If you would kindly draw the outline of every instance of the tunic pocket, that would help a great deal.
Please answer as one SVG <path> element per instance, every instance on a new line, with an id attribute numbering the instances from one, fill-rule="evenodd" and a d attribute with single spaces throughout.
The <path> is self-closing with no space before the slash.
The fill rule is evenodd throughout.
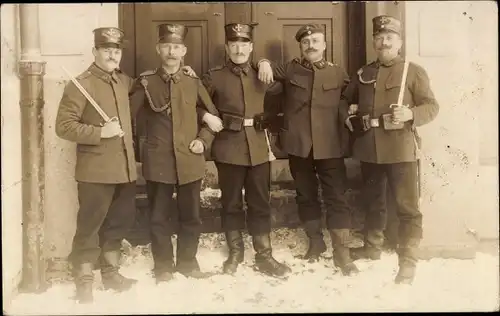
<path id="1" fill-rule="evenodd" d="M 339 100 L 340 102 L 341 83 L 337 82 L 327 82 L 329 83 L 324 83 L 322 86 L 322 93 L 323 91 L 321 98 L 318 98 L 316 104 L 320 105 L 320 106 L 329 108 L 338 106 Z"/>

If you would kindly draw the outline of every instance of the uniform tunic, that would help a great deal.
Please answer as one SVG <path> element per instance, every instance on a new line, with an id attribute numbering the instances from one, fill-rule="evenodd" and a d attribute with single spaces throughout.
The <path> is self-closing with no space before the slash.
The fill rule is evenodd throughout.
<path id="1" fill-rule="evenodd" d="M 404 123 L 404 128 L 400 130 L 386 130 L 382 127 L 372 128 L 363 135 L 355 139 L 353 146 L 353 158 L 365 162 L 386 164 L 387 163 L 408 162 L 417 160 L 417 149 L 415 139 L 416 127 L 429 123 L 438 115 L 439 106 L 430 87 L 430 82 L 426 72 L 422 67 L 414 63 L 409 63 L 406 84 L 404 88 L 403 104 L 409 105 L 413 113 L 413 120 Z M 376 62 L 367 65 L 361 68 L 345 90 L 344 97 L 348 104 L 358 104 L 360 114 L 368 114 L 373 118 L 377 118 L 386 113 L 391 113 L 390 104 L 396 104 L 401 86 L 404 61 L 400 56 L 386 65 Z M 347 118 L 347 104 L 343 110 L 343 119 Z"/>
<path id="2" fill-rule="evenodd" d="M 67 85 L 60 102 L 56 122 L 56 134 L 61 138 L 77 143 L 77 157 L 75 175 L 76 181 L 98 183 L 124 183 L 136 181 L 137 177 L 133 144 L 130 111 L 128 93 L 133 83 L 132 79 L 122 73 L 117 72 L 110 74 L 93 64 L 88 69 L 76 78 L 81 85 L 109 117 L 118 117 L 124 136 L 105 139 L 101 139 L 101 124 L 104 124 L 104 120 L 85 97 L 72 82 Z"/>
<path id="3" fill-rule="evenodd" d="M 348 147 L 348 134 L 339 115 L 339 108 L 341 92 L 349 80 L 344 70 L 338 66 L 323 60 L 313 66 L 304 65 L 304 61 L 297 58 L 290 62 L 280 65 L 272 64 L 274 78 L 283 83 L 286 96 L 284 110 L 284 127 L 280 135 L 280 141 L 284 151 L 291 155 L 307 158 L 312 148 L 314 159 L 340 158 L 346 155 Z"/>
<path id="4" fill-rule="evenodd" d="M 171 76 L 164 72 L 163 68 L 143 73 L 137 81 L 131 99 L 134 115 L 139 110 L 144 111 L 145 119 L 146 139 L 143 149 L 143 173 L 146 180 L 170 184 L 184 184 L 199 180 L 204 176 L 205 168 L 205 155 L 192 153 L 189 149 L 189 145 L 195 138 L 200 140 L 204 143 L 205 149 L 209 149 L 215 135 L 206 127 L 201 126 L 198 117 L 198 108 L 200 107 L 215 115 L 218 114 L 206 90 L 201 83 L 200 79 L 188 76 L 181 71 Z M 160 113 L 154 111 L 151 106 L 158 108 L 170 104 L 165 110 Z M 150 102 L 141 81 L 146 84 L 147 89 L 151 98 Z"/>
<path id="5" fill-rule="evenodd" d="M 263 105 L 266 91 L 269 86 L 259 81 L 256 71 L 246 64 L 241 71 L 241 67 L 229 61 L 225 66 L 217 67 L 213 69 L 203 76 L 203 82 L 221 115 L 225 113 L 249 119 L 253 118 L 255 114 L 264 113 Z M 225 163 L 246 166 L 255 166 L 269 161 L 268 148 L 264 132 L 257 130 L 252 126 L 243 127 L 241 131 L 233 131 L 225 129 L 218 133 L 213 144 L 212 154 L 215 161 Z"/>

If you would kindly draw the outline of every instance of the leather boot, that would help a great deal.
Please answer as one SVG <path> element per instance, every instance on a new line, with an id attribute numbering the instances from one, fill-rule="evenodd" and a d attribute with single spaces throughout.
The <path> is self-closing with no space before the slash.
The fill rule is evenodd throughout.
<path id="1" fill-rule="evenodd" d="M 354 260 L 364 259 L 373 260 L 379 260 L 381 256 L 384 239 L 384 234 L 382 230 L 368 230 L 366 233 L 364 247 L 351 249 L 351 258 Z"/>
<path id="2" fill-rule="evenodd" d="M 229 231 L 225 233 L 226 239 L 227 244 L 229 249 L 229 256 L 223 264 L 223 272 L 227 274 L 234 274 L 237 270 L 238 265 L 243 262 L 244 258 L 244 244 L 241 231 Z"/>
<path id="3" fill-rule="evenodd" d="M 350 229 L 331 229 L 330 233 L 332 241 L 333 253 L 333 259 L 334 263 L 341 271 L 343 275 L 348 276 L 359 273 L 359 270 L 353 262 L 350 256 L 350 250 L 347 245 L 349 241 L 350 237 Z"/>
<path id="4" fill-rule="evenodd" d="M 124 277 L 124 276 L 119 273 L 119 260 L 121 255 L 120 251 L 108 251 L 102 253 L 101 258 L 101 263 L 100 267 L 103 285 L 105 289 L 112 289 L 119 292 L 125 291 L 131 288 L 137 281 L 137 280 Z"/>
<path id="5" fill-rule="evenodd" d="M 76 294 L 75 298 L 79 303 L 84 304 L 93 303 L 93 282 L 94 278 L 93 271 L 93 265 L 90 263 L 83 263 L 76 266 L 73 273 L 75 286 L 76 286 Z"/>
<path id="6" fill-rule="evenodd" d="M 253 236 L 252 239 L 254 248 L 256 252 L 255 259 L 255 263 L 257 270 L 265 274 L 275 277 L 284 277 L 292 271 L 288 266 L 277 261 L 275 259 L 272 255 L 272 252 L 270 236 L 268 233 L 263 235 Z"/>
<path id="7" fill-rule="evenodd" d="M 327 248 L 323 238 L 321 227 L 321 220 L 312 220 L 304 223 L 304 229 L 309 239 L 309 246 L 307 251 L 305 255 L 300 255 L 296 257 L 304 260 L 307 260 L 312 263 L 318 261 L 321 254 L 327 250 Z"/>
<path id="8" fill-rule="evenodd" d="M 157 273 L 155 273 L 155 278 L 156 284 L 160 284 L 160 283 L 172 281 L 174 279 L 173 274 L 172 272 L 166 271 L 165 272 Z"/>
<path id="9" fill-rule="evenodd" d="M 418 248 L 420 243 L 420 239 L 410 239 L 398 247 L 397 251 L 398 255 L 398 261 L 399 269 L 394 281 L 397 284 L 405 284 L 410 285 L 413 283 L 416 273 L 416 267 L 418 260 L 418 254 L 417 256 Z"/>
<path id="10" fill-rule="evenodd" d="M 203 279 L 208 278 L 214 275 L 215 273 L 204 272 L 200 271 L 199 263 L 198 262 L 196 256 L 198 248 L 199 238 L 199 234 L 187 233 L 179 233 L 177 241 L 176 266 L 176 271 L 185 276 L 186 277 L 198 279 Z"/>

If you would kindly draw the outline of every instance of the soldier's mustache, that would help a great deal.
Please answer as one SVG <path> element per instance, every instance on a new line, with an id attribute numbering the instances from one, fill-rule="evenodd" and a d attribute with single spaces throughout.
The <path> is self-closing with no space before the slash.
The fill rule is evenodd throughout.
<path id="1" fill-rule="evenodd" d="M 389 46 L 383 46 L 379 49 L 390 49 L 393 47 Z"/>
<path id="2" fill-rule="evenodd" d="M 117 63 L 117 61 L 113 59 L 108 59 L 107 62 L 112 62 Z"/>
<path id="3" fill-rule="evenodd" d="M 306 53 L 314 52 L 317 52 L 319 50 L 312 48 L 308 49 L 307 48 Z"/>

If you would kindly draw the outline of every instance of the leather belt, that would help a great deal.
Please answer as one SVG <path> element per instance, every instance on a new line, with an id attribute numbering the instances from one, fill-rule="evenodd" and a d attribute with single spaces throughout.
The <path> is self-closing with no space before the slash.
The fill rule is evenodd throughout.
<path id="1" fill-rule="evenodd" d="M 243 125 L 246 127 L 250 127 L 254 126 L 254 119 L 244 119 Z"/>

